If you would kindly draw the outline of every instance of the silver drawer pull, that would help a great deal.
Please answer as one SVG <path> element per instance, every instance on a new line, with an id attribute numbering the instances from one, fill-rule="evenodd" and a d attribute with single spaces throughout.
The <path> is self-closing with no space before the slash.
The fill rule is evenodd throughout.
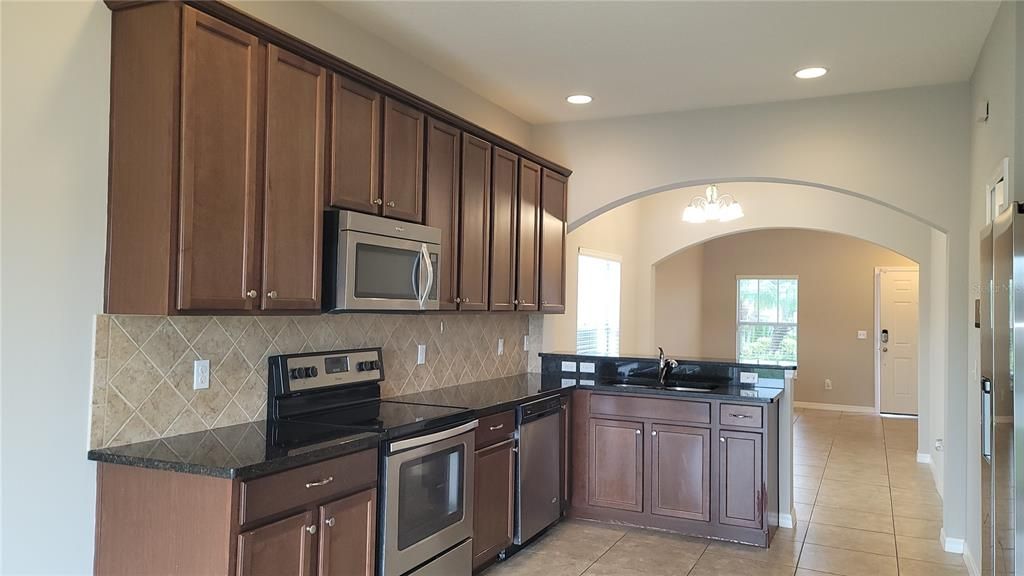
<path id="1" fill-rule="evenodd" d="M 307 489 L 310 488 L 318 487 L 326 485 L 334 481 L 334 476 L 330 476 L 326 478 L 318 481 L 305 483 L 305 486 Z"/>
<path id="2" fill-rule="evenodd" d="M 504 424 L 500 424 L 495 426 L 490 426 L 489 429 L 490 431 L 494 431 L 502 429 L 504 426 Z"/>
<path id="3" fill-rule="evenodd" d="M 741 419 L 751 418 L 751 416 L 750 415 L 740 414 L 730 414 L 730 417 Z"/>

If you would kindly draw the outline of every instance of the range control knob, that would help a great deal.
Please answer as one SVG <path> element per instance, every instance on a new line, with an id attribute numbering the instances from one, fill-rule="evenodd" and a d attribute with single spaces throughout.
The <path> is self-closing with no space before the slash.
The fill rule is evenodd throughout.
<path id="1" fill-rule="evenodd" d="M 372 371 L 379 370 L 380 365 L 378 361 L 374 360 L 370 361 L 362 361 L 357 364 L 358 371 Z"/>
<path id="2" fill-rule="evenodd" d="M 307 378 L 315 377 L 318 375 L 318 371 L 316 367 L 306 367 L 304 370 L 304 376 Z"/>
<path id="3" fill-rule="evenodd" d="M 289 375 L 290 379 L 295 380 L 304 378 L 304 372 L 302 368 L 294 368 L 289 371 Z"/>

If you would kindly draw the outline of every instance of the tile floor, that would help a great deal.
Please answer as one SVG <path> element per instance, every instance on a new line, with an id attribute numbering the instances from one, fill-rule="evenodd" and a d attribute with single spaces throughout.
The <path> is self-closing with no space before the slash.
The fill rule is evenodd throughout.
<path id="1" fill-rule="evenodd" d="M 942 506 L 928 466 L 916 463 L 916 421 L 850 413 L 798 410 L 795 421 L 795 497 L 798 516 L 798 529 L 780 529 L 769 549 L 709 541 L 660 532 L 581 521 L 565 521 L 522 552 L 486 571 L 486 576 L 520 576 L 536 574 L 555 576 L 815 576 L 825 574 L 845 576 L 956 576 L 968 574 L 960 555 L 943 552 L 939 540 Z"/>

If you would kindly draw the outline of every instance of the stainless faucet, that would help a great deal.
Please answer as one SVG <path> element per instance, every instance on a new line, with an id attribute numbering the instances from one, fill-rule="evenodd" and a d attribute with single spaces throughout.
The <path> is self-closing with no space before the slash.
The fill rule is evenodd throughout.
<path id="1" fill-rule="evenodd" d="M 663 348 L 659 346 L 659 363 L 658 382 L 660 385 L 664 385 L 665 379 L 672 370 L 674 368 L 679 364 L 675 359 L 667 359 L 664 352 Z"/>

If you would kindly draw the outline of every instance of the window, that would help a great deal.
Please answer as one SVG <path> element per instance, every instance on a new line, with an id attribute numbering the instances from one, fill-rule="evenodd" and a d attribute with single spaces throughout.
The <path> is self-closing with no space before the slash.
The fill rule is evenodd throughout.
<path id="1" fill-rule="evenodd" d="M 576 340 L 577 352 L 581 354 L 600 354 L 615 355 L 619 354 L 620 312 L 620 283 L 621 265 L 619 257 L 580 249 L 578 261 L 577 335 Z"/>
<path id="2" fill-rule="evenodd" d="M 737 361 L 751 363 L 775 364 L 785 362 L 795 363 L 797 359 L 797 333 L 798 279 L 791 277 L 762 277 L 758 278 L 742 277 L 737 279 L 737 334 L 736 339 Z"/>

